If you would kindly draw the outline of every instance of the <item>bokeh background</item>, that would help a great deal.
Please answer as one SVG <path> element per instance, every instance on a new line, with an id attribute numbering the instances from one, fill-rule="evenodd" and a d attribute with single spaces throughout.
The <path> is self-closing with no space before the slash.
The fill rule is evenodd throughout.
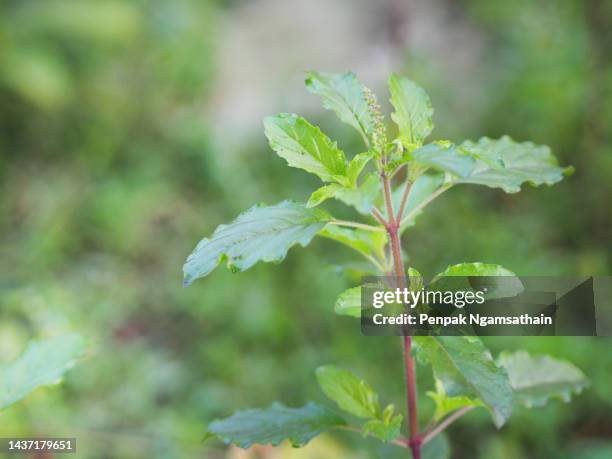
<path id="1" fill-rule="evenodd" d="M 505 134 L 550 145 L 564 164 L 574 164 L 576 175 L 551 188 L 527 189 L 515 196 L 483 188 L 457 188 L 434 203 L 403 239 L 412 265 L 429 275 L 460 261 L 496 262 L 520 274 L 609 275 L 612 271 L 612 3 L 605 0 L 512 1 L 500 0 L 328 0 L 174 1 L 3 0 L 0 9 L 0 362 L 10 361 L 20 353 L 29 339 L 71 330 L 91 338 L 92 354 L 69 373 L 63 385 L 38 391 L 0 414 L 0 436 L 52 435 L 78 437 L 78 458 L 405 458 L 407 452 L 349 435 L 324 435 L 303 450 L 284 448 L 246 453 L 215 443 L 201 445 L 206 422 L 241 408 L 267 405 L 275 399 L 294 406 L 311 399 L 323 401 L 312 372 L 321 363 L 339 363 L 368 379 L 386 400 L 404 406 L 399 340 L 361 337 L 356 321 L 332 314 L 336 295 L 356 282 L 342 267 L 355 261 L 352 254 L 328 241 L 315 240 L 308 249 L 294 248 L 281 266 L 261 264 L 241 275 L 221 270 L 183 290 L 181 265 L 198 240 L 257 201 L 272 203 L 288 198 L 304 201 L 317 184 L 316 178 L 287 167 L 266 145 L 261 122 L 265 115 L 288 111 L 301 113 L 336 138 L 348 153 L 360 152 L 356 134 L 333 118 L 303 87 L 304 70 L 354 71 L 386 101 L 385 79 L 390 71 L 402 72 L 428 90 L 436 109 L 434 138 L 459 140 Z M 492 350 L 524 348 L 572 360 L 592 379 L 592 386 L 570 404 L 555 402 L 537 412 L 518 411 L 507 426 L 496 432 L 485 411 L 472 413 L 449 430 L 455 458 L 498 459 L 531 458 L 603 459 L 612 457 L 612 340 L 604 338 L 487 339 Z M 423 421 L 433 408 L 420 390 Z M 421 390 L 432 382 L 424 368 L 418 373 Z"/>

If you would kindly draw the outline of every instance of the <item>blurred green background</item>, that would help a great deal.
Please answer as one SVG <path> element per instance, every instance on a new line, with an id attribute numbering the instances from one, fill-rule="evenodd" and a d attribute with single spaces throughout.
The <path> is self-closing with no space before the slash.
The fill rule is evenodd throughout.
<path id="1" fill-rule="evenodd" d="M 520 274 L 610 274 L 612 270 L 612 4 L 608 1 L 449 0 L 217 1 L 193 0 L 75 1 L 2 0 L 0 10 L 0 361 L 14 360 L 29 339 L 72 330 L 92 340 L 93 354 L 69 373 L 63 386 L 40 390 L 0 414 L 0 436 L 77 436 L 79 458 L 298 458 L 311 459 L 407 457 L 406 452 L 348 435 L 325 435 L 303 450 L 265 449 L 248 453 L 201 441 L 207 421 L 242 408 L 266 405 L 275 399 L 296 406 L 310 399 L 323 400 L 312 374 L 317 365 L 339 363 L 368 379 L 388 400 L 404 406 L 399 339 L 363 338 L 355 321 L 333 315 L 332 306 L 338 293 L 357 282 L 340 267 L 355 260 L 350 252 L 328 241 L 315 240 L 308 249 L 295 248 L 281 266 L 260 264 L 245 274 L 232 274 L 223 269 L 183 290 L 181 265 L 198 240 L 255 202 L 275 203 L 287 197 L 304 201 L 317 184 L 316 179 L 286 165 L 266 145 L 261 124 L 263 116 L 283 111 L 300 112 L 335 137 L 349 154 L 360 152 L 358 139 L 303 89 L 304 70 L 356 71 L 386 104 L 385 79 L 391 70 L 403 73 L 426 87 L 436 108 L 434 138 L 456 140 L 510 134 L 514 139 L 549 144 L 564 164 L 574 164 L 577 174 L 552 188 L 526 189 L 517 196 L 482 188 L 457 188 L 432 205 L 403 239 L 412 264 L 428 276 L 462 260 L 498 263 Z M 492 350 L 524 348 L 572 360 L 592 379 L 592 386 L 570 404 L 555 402 L 538 411 L 516 413 L 506 427 L 497 432 L 484 412 L 473 412 L 449 431 L 454 457 L 483 459 L 544 458 L 602 459 L 612 457 L 612 342 L 605 338 L 502 338 L 486 340 Z M 423 422 L 433 407 L 424 395 L 420 403 Z M 432 382 L 428 370 L 418 373 L 421 390 Z"/>

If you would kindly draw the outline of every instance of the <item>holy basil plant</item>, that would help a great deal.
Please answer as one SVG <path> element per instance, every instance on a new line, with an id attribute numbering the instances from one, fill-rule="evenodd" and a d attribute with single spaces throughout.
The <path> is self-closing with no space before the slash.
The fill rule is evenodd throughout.
<path id="1" fill-rule="evenodd" d="M 417 279 L 421 276 L 415 268 L 404 269 L 400 237 L 427 205 L 449 189 L 464 184 L 482 185 L 509 193 L 519 192 L 522 185 L 552 185 L 571 173 L 571 167 L 560 167 L 547 146 L 515 141 L 507 136 L 454 143 L 448 140 L 425 143 L 433 128 L 433 108 L 427 93 L 413 81 L 398 75 L 391 75 L 388 82 L 393 112 L 390 117 L 397 127 L 395 137 L 390 137 L 376 97 L 353 73 L 337 74 L 310 72 L 306 80 L 307 89 L 321 98 L 324 106 L 357 131 L 363 140 L 363 150 L 350 157 L 317 126 L 294 114 L 282 114 L 264 119 L 265 134 L 271 147 L 288 165 L 318 176 L 322 183 L 305 204 L 286 200 L 274 205 L 255 205 L 228 224 L 218 226 L 211 237 L 202 239 L 184 265 L 184 285 L 207 275 L 223 261 L 233 271 L 244 271 L 260 261 L 281 262 L 293 245 L 307 246 L 315 236 L 327 237 L 354 250 L 371 263 L 374 273 Z M 317 435 L 332 429 L 349 429 L 411 450 L 413 457 L 448 457 L 449 449 L 442 431 L 455 420 L 474 408 L 487 409 L 496 427 L 505 425 L 515 406 L 538 407 L 555 397 L 566 402 L 589 383 L 583 373 L 570 363 L 543 356 L 531 356 L 527 352 L 503 353 L 495 359 L 478 338 L 469 336 L 449 337 L 402 337 L 407 386 L 407 411 L 403 414 L 392 404 L 382 404 L 376 391 L 356 374 L 329 364 L 316 370 L 316 378 L 324 394 L 337 405 L 333 407 L 310 402 L 300 407 L 289 407 L 277 402 L 266 408 L 243 410 L 208 425 L 207 435 L 244 448 L 254 444 L 278 444 L 287 439 L 293 446 L 302 447 Z M 428 393 L 437 407 L 429 428 L 423 429 L 418 425 L 414 359 L 431 368 L 436 386 Z M 450 266 L 440 276 L 489 276 L 513 274 L 500 266 L 480 263 L 467 263 Z M 360 317 L 360 287 L 355 287 L 340 294 L 334 310 L 339 314 Z M 332 198 L 354 208 L 363 221 L 339 220 L 318 206 Z M 407 423 L 407 436 L 401 433 Z"/>

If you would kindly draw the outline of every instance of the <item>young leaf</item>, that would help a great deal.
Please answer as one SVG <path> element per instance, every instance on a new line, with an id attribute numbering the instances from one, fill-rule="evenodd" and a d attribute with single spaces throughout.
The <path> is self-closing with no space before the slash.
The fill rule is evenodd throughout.
<path id="1" fill-rule="evenodd" d="M 328 214 L 318 209 L 308 209 L 301 204 L 290 201 L 285 201 L 269 207 L 258 205 L 252 207 L 229 224 L 218 226 L 211 238 L 202 239 L 188 258 L 183 268 L 185 286 L 189 285 L 196 279 L 208 275 L 224 258 L 232 271 L 244 271 L 259 261 L 272 262 L 279 262 L 283 260 L 289 248 L 296 244 L 306 246 L 319 231 L 326 225 L 330 218 Z"/>
<path id="2" fill-rule="evenodd" d="M 524 350 L 513 353 L 505 352 L 498 357 L 498 364 L 506 369 L 513 387 L 516 401 L 529 408 L 543 406 L 552 398 L 560 399 L 565 402 L 569 402 L 572 395 L 581 393 L 583 389 L 589 385 L 589 381 L 579 368 L 568 362 L 547 356 L 532 356 Z"/>
<path id="3" fill-rule="evenodd" d="M 319 205 L 328 199 L 335 197 L 336 195 L 343 187 L 339 185 L 334 183 L 319 188 L 313 192 L 307 202 L 306 207 L 309 208 L 315 207 Z"/>
<path id="4" fill-rule="evenodd" d="M 434 402 L 436 406 L 434 415 L 434 419 L 437 423 L 447 415 L 461 408 L 483 406 L 482 402 L 478 399 L 472 399 L 466 396 L 462 395 L 451 397 L 447 395 L 440 381 L 436 379 L 436 392 L 428 391 L 427 394 Z"/>
<path id="5" fill-rule="evenodd" d="M 428 95 L 422 88 L 412 81 L 404 77 L 392 74 L 389 79 L 388 83 L 391 97 L 390 101 L 395 109 L 391 116 L 392 120 L 398 125 L 400 138 L 404 146 L 410 150 L 415 147 L 421 146 L 425 138 L 430 134 L 433 129 L 433 108 Z"/>
<path id="6" fill-rule="evenodd" d="M 559 181 L 573 171 L 572 167 L 561 168 L 548 146 L 536 145 L 531 142 L 516 143 L 508 135 L 496 140 L 484 137 L 475 143 L 470 141 L 465 142 L 460 146 L 471 153 L 477 160 L 477 165 L 469 175 L 460 178 L 456 183 L 469 183 L 501 188 L 508 193 L 520 192 L 521 185 L 526 182 L 536 186 L 544 184 L 551 185 Z"/>
<path id="7" fill-rule="evenodd" d="M 362 432 L 364 436 L 370 435 L 375 437 L 384 442 L 389 442 L 399 437 L 401 432 L 401 426 L 403 419 L 403 415 L 399 414 L 389 418 L 389 420 L 373 419 L 365 423 L 362 428 Z"/>
<path id="8" fill-rule="evenodd" d="M 499 429 L 511 415 L 513 402 L 512 391 L 506 371 L 495 364 L 489 352 L 478 338 L 465 336 L 445 337 L 420 336 L 413 338 L 419 360 L 432 365 L 434 376 L 440 383 L 444 390 L 450 397 L 464 396 L 476 401 L 478 398 L 491 413 L 495 424 Z"/>
<path id="9" fill-rule="evenodd" d="M 226 444 L 235 444 L 242 448 L 247 448 L 254 444 L 271 444 L 276 446 L 286 439 L 295 447 L 303 446 L 316 436 L 332 428 L 345 425 L 345 421 L 340 417 L 328 409 L 312 402 L 300 408 L 290 408 L 276 402 L 266 409 L 256 409 L 240 411 L 229 417 L 221 420 L 216 420 L 209 424 L 206 438 L 213 436 L 219 437 Z"/>
<path id="10" fill-rule="evenodd" d="M 79 334 L 67 334 L 36 341 L 31 341 L 24 353 L 13 362 L 0 367 L 0 410 L 20 400 L 38 387 L 58 383 L 66 371 L 73 367 L 76 361 L 84 355 L 86 348 L 86 341 Z"/>
<path id="11" fill-rule="evenodd" d="M 289 166 L 299 168 L 318 175 L 325 182 L 338 181 L 346 184 L 347 163 L 344 153 L 317 127 L 312 125 L 302 118 L 292 114 L 281 114 L 277 116 L 269 117 L 264 119 L 265 134 L 269 141 L 271 147 L 280 156 L 286 160 Z"/>
<path id="12" fill-rule="evenodd" d="M 337 299 L 334 308 L 335 313 L 339 315 L 344 315 L 359 318 L 361 317 L 361 287 L 355 287 L 344 291 Z"/>
<path id="13" fill-rule="evenodd" d="M 347 171 L 347 176 L 351 187 L 357 186 L 358 179 L 363 169 L 373 156 L 372 152 L 366 152 L 355 155 L 349 163 Z"/>
<path id="14" fill-rule="evenodd" d="M 364 91 L 364 87 L 355 74 L 351 72 L 340 74 L 309 72 L 306 81 L 306 85 L 309 91 L 322 97 L 324 107 L 334 111 L 341 121 L 354 127 L 362 136 L 369 148 L 373 143 L 373 135 L 376 123 L 373 115 L 369 109 Z"/>
<path id="15" fill-rule="evenodd" d="M 470 154 L 451 144 L 447 145 L 439 143 L 431 143 L 412 151 L 411 156 L 414 161 L 422 166 L 426 166 L 450 173 L 461 178 L 469 177 L 476 165 L 476 162 Z"/>
<path id="16" fill-rule="evenodd" d="M 349 371 L 344 370 L 332 365 L 328 365 L 317 368 L 316 372 L 317 380 L 323 392 L 343 410 L 359 418 L 372 418 L 381 419 L 381 414 L 378 396 L 374 391 L 365 381 L 361 380 Z"/>

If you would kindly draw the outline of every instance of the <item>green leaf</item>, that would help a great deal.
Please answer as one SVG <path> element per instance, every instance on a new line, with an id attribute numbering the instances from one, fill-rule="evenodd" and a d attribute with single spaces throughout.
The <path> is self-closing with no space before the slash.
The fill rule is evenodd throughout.
<path id="1" fill-rule="evenodd" d="M 572 395 L 581 393 L 583 389 L 589 385 L 589 381 L 582 371 L 569 362 L 552 358 L 548 356 L 532 356 L 524 350 L 513 353 L 505 352 L 498 357 L 498 364 L 507 370 L 515 396 L 515 401 L 529 408 L 545 405 L 550 399 L 555 398 L 569 403 Z"/>
<path id="2" fill-rule="evenodd" d="M 573 173 L 573 167 L 561 168 L 548 146 L 536 145 L 531 142 L 516 143 L 508 135 L 496 140 L 484 137 L 475 143 L 470 141 L 465 142 L 460 146 L 471 153 L 477 160 L 477 165 L 470 174 L 459 179 L 456 183 L 469 183 L 501 188 L 508 193 L 520 192 L 521 185 L 526 182 L 536 186 L 544 184 L 551 185 L 561 180 L 563 176 Z"/>
<path id="3" fill-rule="evenodd" d="M 358 179 L 363 169 L 373 156 L 373 153 L 369 152 L 366 152 L 355 155 L 349 163 L 347 173 L 349 184 L 353 187 L 357 186 Z"/>
<path id="4" fill-rule="evenodd" d="M 421 455 L 421 459 L 449 459 L 451 456 L 451 451 L 448 439 L 445 433 L 442 433 L 435 436 L 432 440 L 425 444 L 422 448 Z"/>
<path id="5" fill-rule="evenodd" d="M 471 263 L 463 263 L 450 266 L 440 273 L 435 276 L 430 283 L 430 287 L 435 287 L 436 290 L 444 291 L 463 290 L 470 290 L 474 287 L 486 291 L 485 296 L 486 299 L 507 298 L 516 296 L 525 289 L 520 279 L 511 271 L 499 265 L 476 262 Z M 452 279 L 457 276 L 459 279 Z"/>
<path id="6" fill-rule="evenodd" d="M 428 95 L 422 88 L 412 81 L 404 77 L 392 74 L 389 79 L 388 83 L 391 96 L 390 101 L 395 109 L 391 116 L 392 120 L 398 125 L 400 138 L 405 147 L 410 150 L 423 144 L 424 139 L 430 134 L 433 129 L 433 108 Z"/>
<path id="7" fill-rule="evenodd" d="M 374 143 L 372 137 L 375 127 L 375 119 L 368 106 L 364 91 L 364 87 L 355 74 L 351 72 L 340 74 L 309 72 L 306 81 L 306 85 L 309 91 L 322 97 L 324 107 L 334 111 L 341 121 L 354 127 L 362 136 L 368 147 Z"/>
<path id="8" fill-rule="evenodd" d="M 328 199 L 335 197 L 338 192 L 342 189 L 342 186 L 335 184 L 330 184 L 319 188 L 312 193 L 306 205 L 307 208 L 315 207 L 319 205 Z"/>
<path id="9" fill-rule="evenodd" d="M 67 334 L 36 341 L 31 341 L 24 353 L 11 363 L 0 367 L 0 410 L 20 400 L 38 387 L 58 383 L 66 371 L 73 367 L 77 360 L 84 355 L 86 348 L 86 341 L 79 334 Z"/>
<path id="10" fill-rule="evenodd" d="M 334 306 L 334 310 L 336 314 L 349 316 L 359 318 L 361 317 L 361 286 L 347 289 L 338 297 Z"/>
<path id="11" fill-rule="evenodd" d="M 221 420 L 216 420 L 209 424 L 206 438 L 213 436 L 219 437 L 226 444 L 235 444 L 242 448 L 247 448 L 254 444 L 271 444 L 275 446 L 279 444 L 284 440 L 289 440 L 294 448 L 303 446 L 316 436 L 332 428 L 346 424 L 343 419 L 328 409 L 312 402 L 300 408 L 290 408 L 276 402 L 266 409 L 255 409 L 240 411 L 229 417 Z"/>
<path id="12" fill-rule="evenodd" d="M 444 337 L 420 336 L 413 338 L 419 360 L 428 363 L 432 366 L 435 379 L 439 381 L 444 390 L 450 397 L 465 396 L 475 401 L 479 399 L 491 413 L 496 426 L 500 428 L 511 415 L 513 402 L 512 391 L 506 371 L 495 364 L 489 352 L 478 338 L 464 336 Z"/>
<path id="13" fill-rule="evenodd" d="M 360 213 L 364 215 L 369 215 L 372 209 L 381 196 L 381 192 L 380 179 L 377 173 L 374 172 L 369 174 L 361 184 L 355 188 L 343 188 L 337 191 L 335 197 L 342 202 L 355 208 Z"/>
<path id="14" fill-rule="evenodd" d="M 306 209 L 304 205 L 289 201 L 285 201 L 269 207 L 258 205 L 252 207 L 229 224 L 218 226 L 211 238 L 202 239 L 188 258 L 183 268 L 185 286 L 189 285 L 196 279 L 208 275 L 224 258 L 232 271 L 244 271 L 259 261 L 272 262 L 279 262 L 283 260 L 289 248 L 296 244 L 306 246 L 319 231 L 326 225 L 330 218 L 328 214 L 318 209 Z"/>
<path id="15" fill-rule="evenodd" d="M 427 394 L 434 402 L 436 406 L 434 415 L 434 419 L 437 423 L 447 415 L 461 408 L 483 406 L 483 405 L 479 399 L 473 399 L 462 395 L 451 397 L 447 395 L 440 381 L 436 380 L 436 392 L 428 391 Z"/>
<path id="16" fill-rule="evenodd" d="M 476 161 L 471 155 L 459 148 L 451 144 L 450 145 L 439 143 L 431 143 L 413 151 L 411 155 L 414 161 L 423 166 L 432 167 L 439 170 L 447 172 L 462 178 L 469 177 L 476 166 Z"/>
<path id="17" fill-rule="evenodd" d="M 349 247 L 363 255 L 367 258 L 384 259 L 384 249 L 387 242 L 387 233 L 382 231 L 376 232 L 359 229 L 347 228 L 336 225 L 327 225 L 319 234 L 319 235 L 339 242 Z"/>
<path id="18" fill-rule="evenodd" d="M 347 163 L 344 153 L 317 127 L 310 124 L 304 119 L 293 114 L 281 114 L 277 116 L 269 117 L 264 119 L 265 134 L 269 141 L 271 147 L 280 156 L 286 160 L 289 166 L 299 168 L 318 175 L 322 180 L 327 182 L 336 181 L 346 183 Z"/>
<path id="19" fill-rule="evenodd" d="M 384 442 L 389 442 L 399 437 L 401 433 L 401 426 L 403 419 L 403 415 L 399 414 L 398 415 L 391 417 L 387 420 L 373 419 L 365 423 L 362 428 L 362 432 L 364 436 L 370 435 L 375 437 Z M 394 406 L 390 405 L 388 406 L 392 408 Z"/>
<path id="20" fill-rule="evenodd" d="M 378 396 L 370 386 L 364 381 L 360 379 L 350 372 L 332 365 L 328 365 L 317 368 L 316 372 L 317 380 L 323 392 L 343 410 L 359 418 L 372 418 L 381 419 L 381 414 Z"/>

